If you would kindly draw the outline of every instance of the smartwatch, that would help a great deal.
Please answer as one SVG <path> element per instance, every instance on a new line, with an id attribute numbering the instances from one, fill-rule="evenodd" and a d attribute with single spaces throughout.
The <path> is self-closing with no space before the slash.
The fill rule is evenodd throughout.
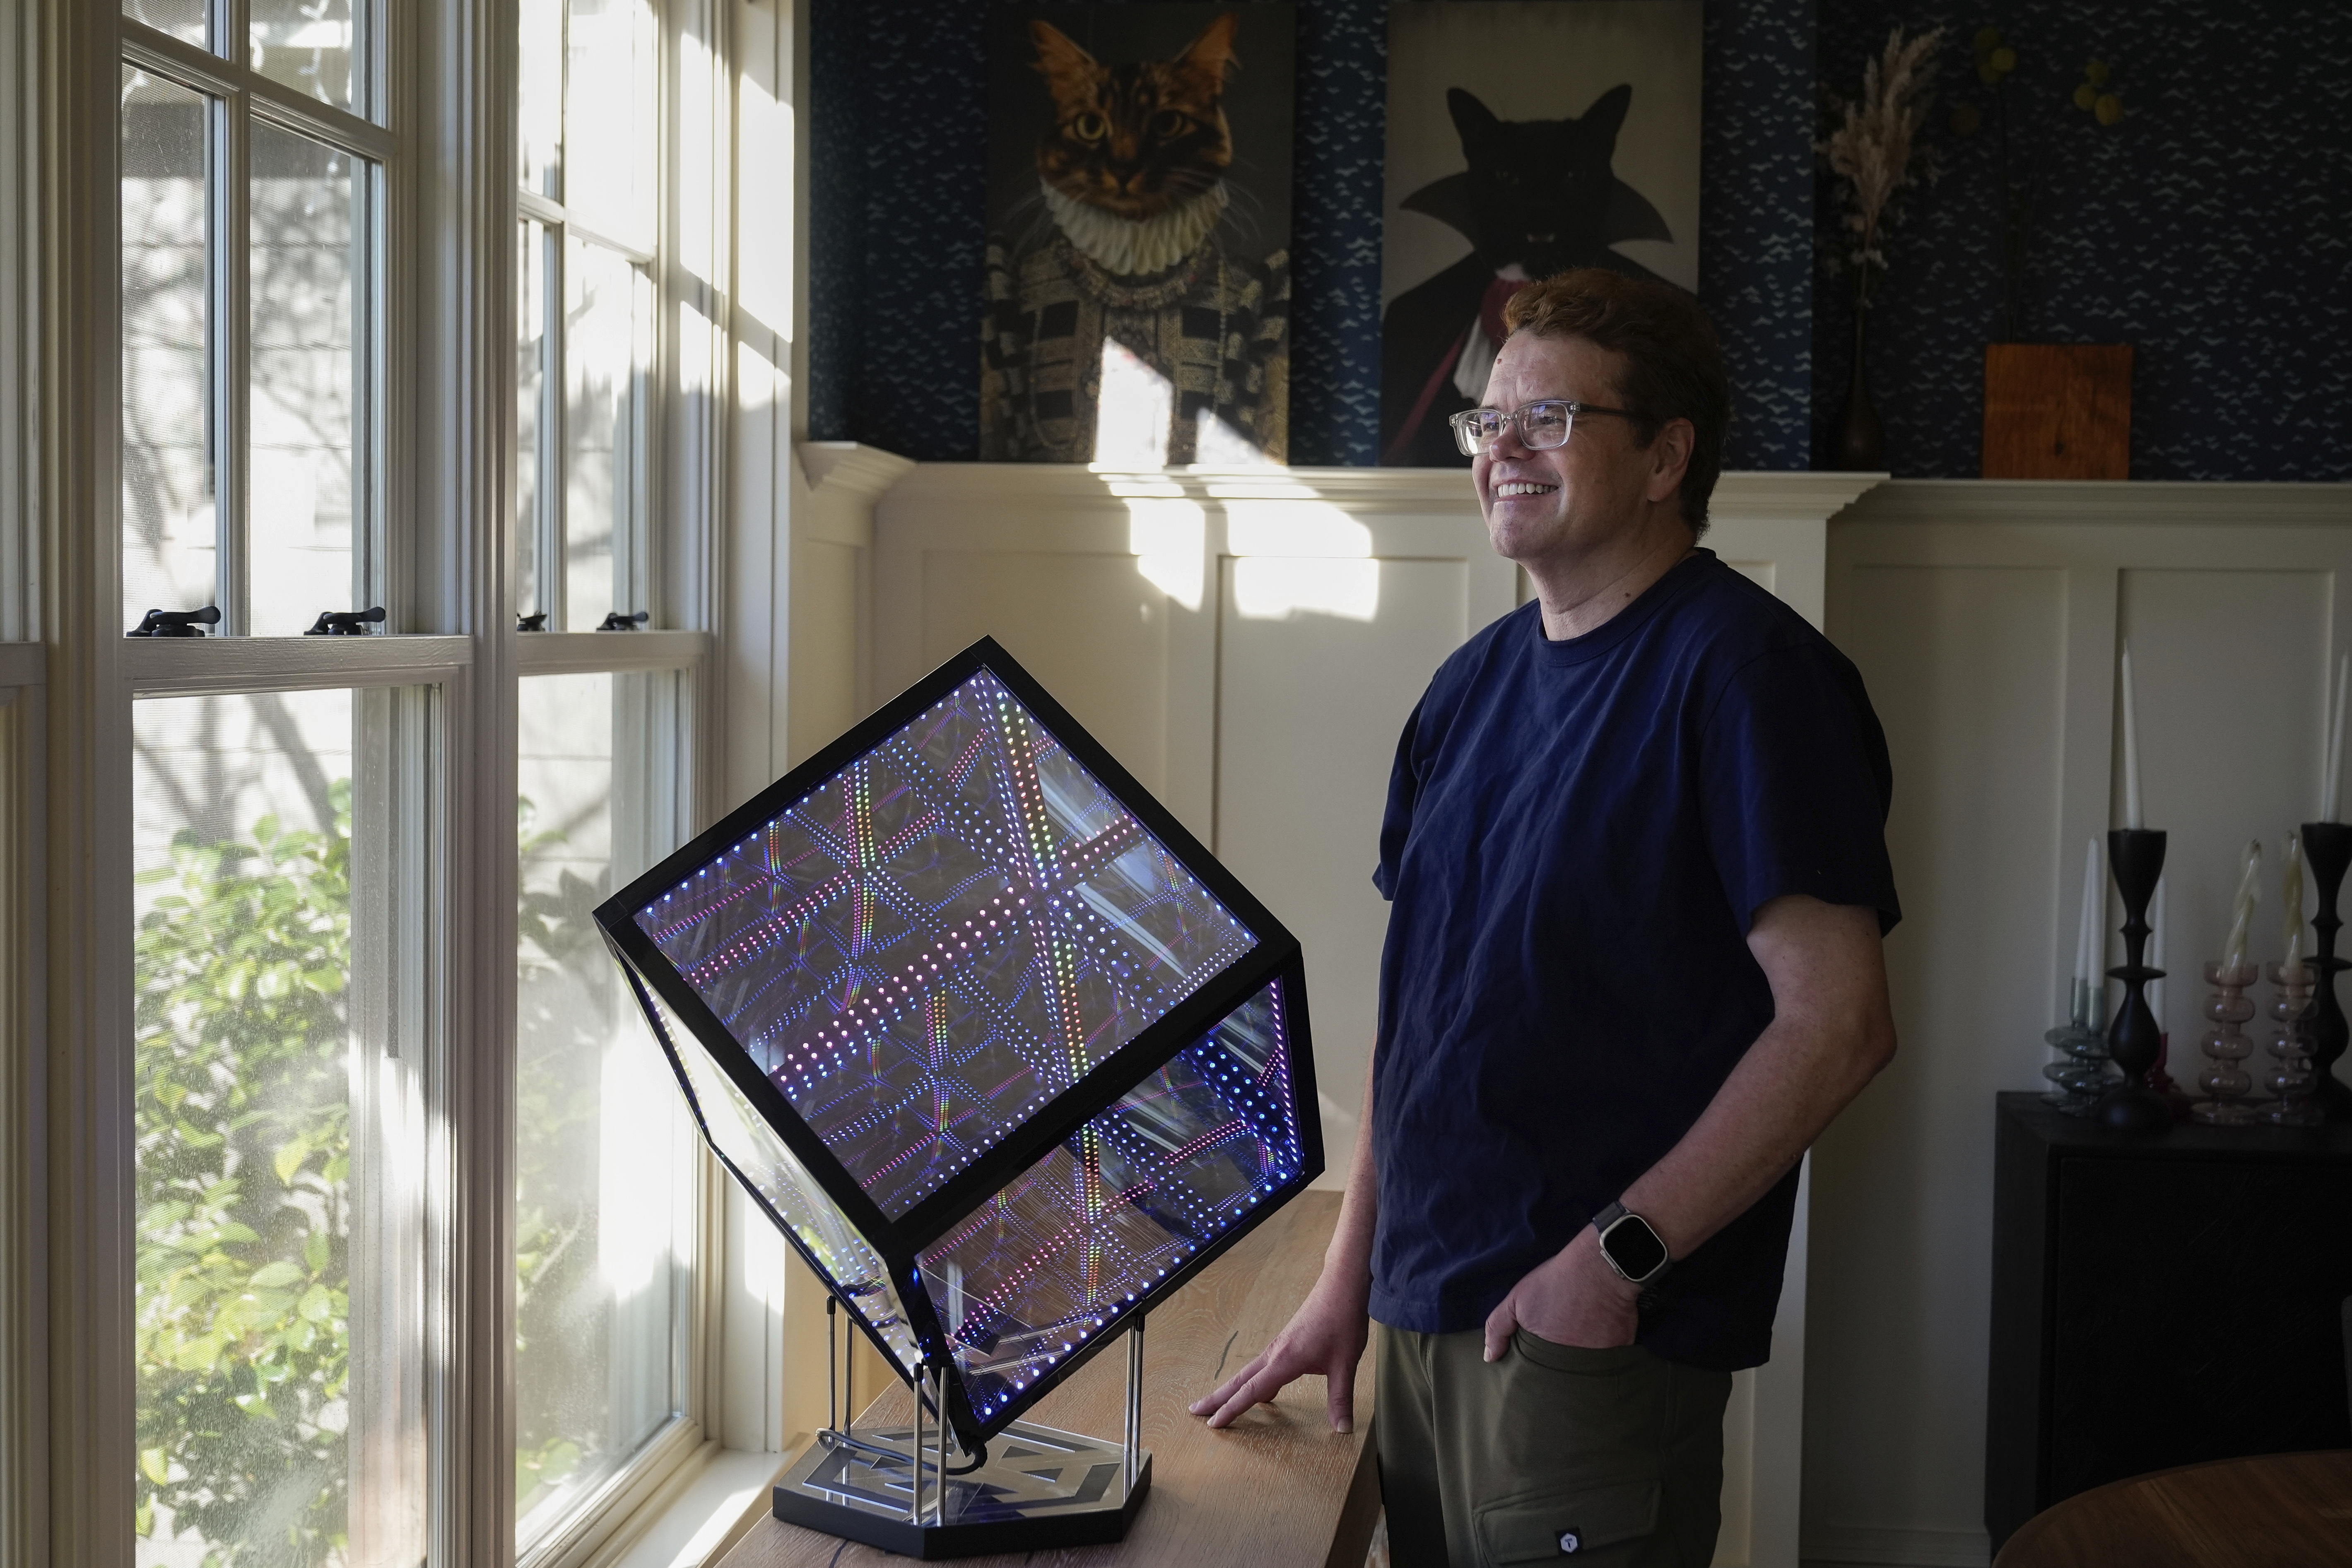
<path id="1" fill-rule="evenodd" d="M 1669 1268 L 1670 1261 L 1667 1247 L 1648 1222 L 1616 1201 L 1595 1216 L 1591 1223 L 1598 1232 L 1601 1253 L 1613 1271 L 1628 1282 L 1639 1286 L 1653 1284 Z"/>

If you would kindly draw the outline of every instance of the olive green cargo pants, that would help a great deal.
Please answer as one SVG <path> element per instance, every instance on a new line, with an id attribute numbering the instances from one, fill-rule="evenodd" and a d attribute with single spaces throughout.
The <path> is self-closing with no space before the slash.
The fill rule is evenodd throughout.
<path id="1" fill-rule="evenodd" d="M 1541 1563 L 1608 1564 L 1612 1568 L 1708 1568 L 1720 1522 L 1722 1426 L 1732 1375 L 1669 1363 L 1637 1346 L 1594 1350 L 1559 1345 L 1521 1330 L 1499 1362 L 1484 1362 L 1482 1331 L 1427 1335 L 1380 1326 L 1374 1428 L 1393 1568 L 1494 1568 Z"/>

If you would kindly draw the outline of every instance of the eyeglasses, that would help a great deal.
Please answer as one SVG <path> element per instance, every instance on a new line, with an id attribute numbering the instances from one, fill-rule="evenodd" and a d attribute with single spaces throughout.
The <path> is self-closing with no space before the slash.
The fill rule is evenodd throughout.
<path id="1" fill-rule="evenodd" d="M 1508 426 L 1516 428 L 1521 444 L 1530 450 L 1552 449 L 1566 445 L 1577 416 L 1604 415 L 1633 419 L 1641 417 L 1629 411 L 1564 400 L 1538 400 L 1507 413 L 1486 407 L 1454 414 L 1449 420 L 1460 451 L 1474 458 L 1486 451 Z"/>

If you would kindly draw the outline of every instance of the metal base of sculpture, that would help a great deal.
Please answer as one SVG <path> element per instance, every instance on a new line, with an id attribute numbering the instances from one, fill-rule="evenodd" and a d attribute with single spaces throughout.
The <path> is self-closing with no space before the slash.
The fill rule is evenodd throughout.
<path id="1" fill-rule="evenodd" d="M 1140 1454 L 1130 1484 L 1122 1447 L 1018 1421 L 992 1441 L 986 1461 L 967 1474 L 942 1473 L 927 1456 L 912 1458 L 924 1446 L 909 1426 L 821 1433 L 774 1487 L 772 1510 L 776 1519 L 914 1558 L 937 1559 L 1109 1543 L 1123 1539 L 1150 1488 L 1150 1455 Z"/>
<path id="2" fill-rule="evenodd" d="M 937 1414 L 944 1404 L 945 1371 L 927 1366 L 914 1384 L 915 1418 L 911 1426 L 857 1428 L 849 1425 L 851 1343 L 836 1342 L 835 1302 L 828 1297 L 828 1423 L 773 1487 L 772 1511 L 776 1519 L 914 1558 L 932 1560 L 1108 1543 L 1122 1540 L 1150 1488 L 1151 1456 L 1140 1446 L 1143 1321 L 1136 1318 L 1128 1331 L 1128 1379 L 1123 1445 L 1017 1421 L 958 1465 L 950 1465 L 950 1430 Z"/>

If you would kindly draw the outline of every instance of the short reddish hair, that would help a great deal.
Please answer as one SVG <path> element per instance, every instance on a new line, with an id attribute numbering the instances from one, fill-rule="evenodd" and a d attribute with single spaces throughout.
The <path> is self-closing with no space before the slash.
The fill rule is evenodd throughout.
<path id="1" fill-rule="evenodd" d="M 1715 328 L 1695 299 L 1672 284 L 1595 268 L 1563 272 L 1520 289 L 1507 304 L 1503 319 L 1508 331 L 1549 338 L 1580 338 L 1622 356 L 1624 365 L 1615 395 L 1636 418 L 1637 445 L 1646 447 L 1671 419 L 1686 418 L 1696 431 L 1693 450 L 1679 492 L 1681 515 L 1698 535 L 1706 531 L 1708 502 L 1720 473 L 1730 414 L 1728 380 Z"/>

